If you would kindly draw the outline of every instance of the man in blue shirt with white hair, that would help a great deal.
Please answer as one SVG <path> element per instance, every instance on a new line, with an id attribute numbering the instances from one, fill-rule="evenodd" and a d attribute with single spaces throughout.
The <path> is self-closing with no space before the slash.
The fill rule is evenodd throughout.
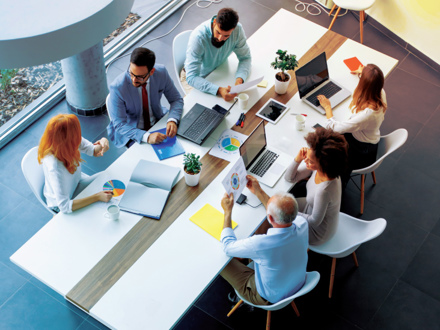
<path id="1" fill-rule="evenodd" d="M 251 69 L 251 57 L 250 50 L 246 42 L 246 37 L 242 25 L 238 22 L 239 16 L 232 8 L 223 8 L 211 19 L 201 24 L 191 33 L 186 54 L 186 58 L 184 69 L 181 74 L 181 80 L 187 93 L 192 87 L 207 93 L 220 96 L 227 101 L 231 101 L 237 94 L 230 94 L 230 86 L 222 87 L 214 84 L 206 80 L 205 77 L 227 60 L 232 51 L 236 54 L 239 61 L 238 68 L 235 75 L 235 85 L 242 84 L 247 78 Z"/>
<path id="2" fill-rule="evenodd" d="M 257 305 L 265 305 L 276 303 L 294 294 L 305 284 L 306 274 L 308 239 L 308 223 L 302 216 L 297 217 L 298 205 L 293 195 L 286 193 L 278 193 L 270 198 L 261 188 L 257 180 L 248 174 L 247 188 L 260 199 L 267 211 L 267 219 L 272 228 L 268 229 L 267 234 L 261 235 L 255 235 L 238 241 L 231 227 L 231 215 L 234 202 L 233 196 L 225 194 L 221 202 L 224 213 L 224 228 L 221 235 L 221 239 L 225 253 L 230 257 L 249 258 L 254 261 L 254 269 L 249 268 L 235 258 L 222 270 L 221 276 L 225 279 L 248 301 Z"/>

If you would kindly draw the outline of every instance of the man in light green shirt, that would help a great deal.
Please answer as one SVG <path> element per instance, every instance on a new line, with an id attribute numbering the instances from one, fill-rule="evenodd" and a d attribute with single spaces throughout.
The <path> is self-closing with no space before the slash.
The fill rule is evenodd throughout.
<path id="1" fill-rule="evenodd" d="M 238 67 L 235 76 L 235 85 L 242 84 L 247 78 L 250 72 L 251 66 L 251 59 L 250 50 L 246 42 L 246 37 L 243 29 L 241 25 L 238 21 L 238 15 L 232 8 L 223 8 L 212 19 L 201 24 L 192 32 L 189 40 L 184 68 L 186 72 L 186 80 L 189 85 L 204 92 L 220 96 L 227 101 L 231 101 L 237 94 L 230 94 L 230 86 L 223 87 L 213 84 L 204 78 L 226 60 L 233 51 L 235 53 L 239 61 Z"/>

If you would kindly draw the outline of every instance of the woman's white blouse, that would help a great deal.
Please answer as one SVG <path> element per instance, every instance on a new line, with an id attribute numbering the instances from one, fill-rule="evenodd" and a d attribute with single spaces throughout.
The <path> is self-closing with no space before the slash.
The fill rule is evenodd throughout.
<path id="1" fill-rule="evenodd" d="M 45 183 L 43 192 L 46 199 L 46 203 L 50 208 L 54 207 L 58 207 L 62 213 L 71 213 L 73 201 L 72 196 L 81 178 L 81 164 L 77 167 L 76 171 L 72 174 L 68 171 L 62 162 L 57 159 L 54 155 L 51 154 L 46 156 L 42 159 L 42 164 L 45 177 Z M 82 138 L 79 151 L 93 157 L 94 151 L 94 145 L 89 141 L 83 138 Z"/>
<path id="2" fill-rule="evenodd" d="M 369 108 L 367 108 L 359 112 L 352 114 L 347 121 L 337 121 L 333 117 L 327 120 L 326 124 L 326 128 L 330 128 L 337 132 L 342 134 L 347 133 L 352 133 L 353 137 L 359 141 L 373 144 L 377 144 L 380 139 L 380 127 L 384 119 L 384 113 L 382 108 L 376 111 Z M 382 90 L 382 99 L 386 105 L 386 96 L 384 90 Z"/>

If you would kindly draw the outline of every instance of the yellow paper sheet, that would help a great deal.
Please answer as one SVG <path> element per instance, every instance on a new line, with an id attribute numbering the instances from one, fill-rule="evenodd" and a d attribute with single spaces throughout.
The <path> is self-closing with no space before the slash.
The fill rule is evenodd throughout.
<path id="1" fill-rule="evenodd" d="M 262 80 L 258 85 L 257 83 L 257 87 L 261 87 L 266 88 L 268 83 L 266 80 Z"/>
<path id="2" fill-rule="evenodd" d="M 224 214 L 219 211 L 215 208 L 209 204 L 205 204 L 203 207 L 192 216 L 190 217 L 190 221 L 191 221 L 211 235 L 220 241 L 221 237 L 221 233 L 223 229 L 224 218 Z M 232 227 L 233 229 L 238 225 L 232 220 Z"/>

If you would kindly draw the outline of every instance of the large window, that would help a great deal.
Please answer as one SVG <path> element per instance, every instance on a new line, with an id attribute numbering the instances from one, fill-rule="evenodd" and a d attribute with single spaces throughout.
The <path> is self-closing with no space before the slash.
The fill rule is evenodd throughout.
<path id="1" fill-rule="evenodd" d="M 0 68 L 0 149 L 33 122 L 50 109 L 64 97 L 65 91 L 60 61 L 33 67 L 4 70 Z M 106 38 L 104 39 L 105 51 L 104 55 L 106 64 L 112 59 L 120 55 L 146 33 L 150 29 L 175 11 L 189 0 L 135 0 L 132 11 L 123 24 Z"/>

